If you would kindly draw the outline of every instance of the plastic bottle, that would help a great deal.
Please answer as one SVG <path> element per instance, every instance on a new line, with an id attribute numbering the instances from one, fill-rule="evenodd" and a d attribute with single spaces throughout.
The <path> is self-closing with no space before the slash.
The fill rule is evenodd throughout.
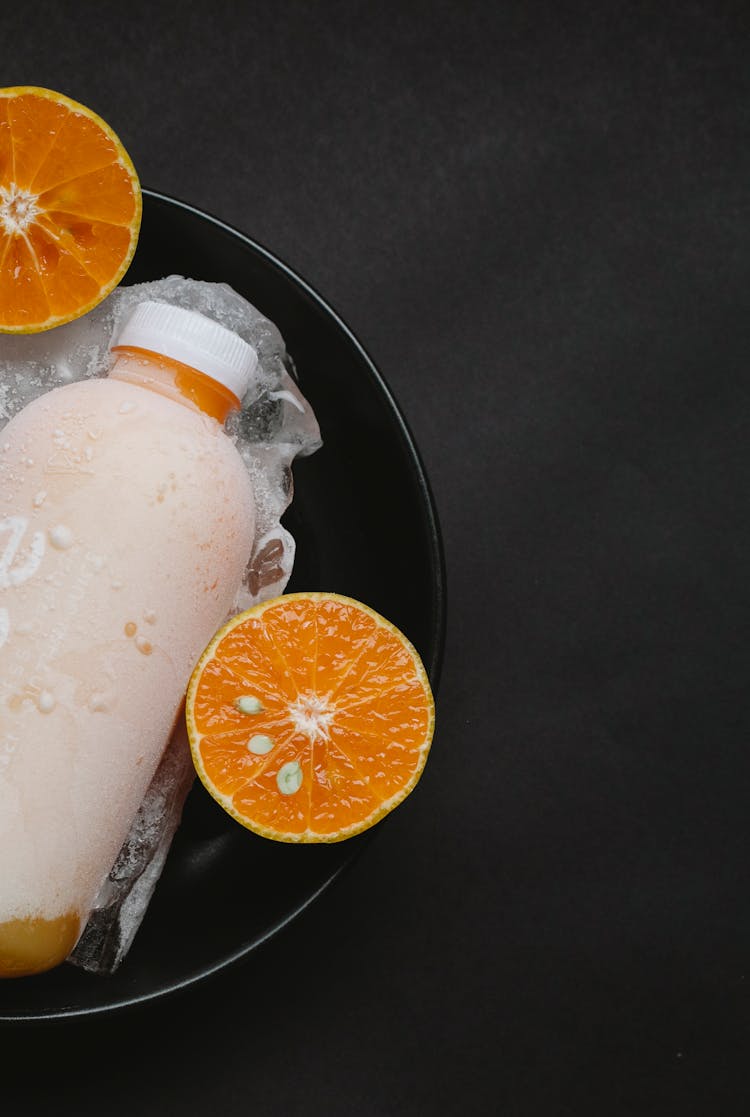
<path id="1" fill-rule="evenodd" d="M 115 859 L 179 715 L 187 681 L 200 653 L 231 610 L 253 543 L 255 512 L 251 480 L 222 423 L 244 394 L 257 361 L 253 349 L 234 334 L 201 315 L 157 302 L 138 306 L 113 347 L 116 358 L 107 379 L 84 380 L 54 390 L 25 407 L 0 433 L 0 977 L 39 972 L 61 962 L 75 945 L 96 896 Z"/>

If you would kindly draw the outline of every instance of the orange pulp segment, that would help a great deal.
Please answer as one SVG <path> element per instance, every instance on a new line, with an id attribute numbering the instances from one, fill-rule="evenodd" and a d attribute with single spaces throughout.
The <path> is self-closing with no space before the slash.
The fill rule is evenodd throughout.
<path id="1" fill-rule="evenodd" d="M 131 159 L 112 129 L 96 114 L 62 94 L 36 87 L 0 88 L 0 333 L 35 333 L 77 318 L 101 302 L 123 277 L 135 251 L 141 219 L 141 190 Z"/>
<path id="2" fill-rule="evenodd" d="M 192 754 L 199 777 L 212 796 L 243 826 L 268 838 L 288 842 L 337 842 L 368 828 L 399 804 L 416 785 L 426 762 L 434 727 L 434 702 L 425 670 L 415 649 L 396 627 L 364 604 L 334 593 L 312 592 L 279 596 L 235 617 L 214 637 L 194 670 L 187 693 L 186 716 Z"/>

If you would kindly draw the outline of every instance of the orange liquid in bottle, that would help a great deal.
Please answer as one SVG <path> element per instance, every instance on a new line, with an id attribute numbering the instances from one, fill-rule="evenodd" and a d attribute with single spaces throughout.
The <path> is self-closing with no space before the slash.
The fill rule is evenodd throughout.
<path id="1" fill-rule="evenodd" d="M 230 611 L 253 544 L 255 503 L 247 471 L 221 423 L 237 400 L 224 386 L 179 361 L 131 347 L 122 348 L 108 379 L 77 382 L 47 394 L 23 409 L 0 435 L 0 978 L 41 972 L 63 961 L 75 944 L 97 894 L 115 860 L 169 738 L 190 673 L 203 648 Z"/>

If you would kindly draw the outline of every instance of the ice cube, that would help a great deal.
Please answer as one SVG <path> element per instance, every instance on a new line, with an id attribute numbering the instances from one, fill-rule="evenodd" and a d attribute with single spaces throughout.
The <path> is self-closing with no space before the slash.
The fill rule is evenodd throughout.
<path id="1" fill-rule="evenodd" d="M 164 866 L 175 833 L 180 821 L 185 800 L 194 781 L 195 773 L 184 726 L 180 724 L 176 729 L 133 823 L 130 832 L 104 885 L 82 935 L 68 961 L 90 972 L 111 973 L 119 966 L 129 949 L 142 920 Z"/>

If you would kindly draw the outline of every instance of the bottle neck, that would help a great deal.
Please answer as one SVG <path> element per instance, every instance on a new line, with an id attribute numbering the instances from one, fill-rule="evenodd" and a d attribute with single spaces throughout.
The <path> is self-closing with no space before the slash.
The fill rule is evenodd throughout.
<path id="1" fill-rule="evenodd" d="M 110 378 L 136 384 L 172 399 L 188 407 L 208 415 L 223 424 L 231 411 L 239 409 L 241 404 L 231 391 L 203 373 L 174 359 L 146 350 L 130 346 L 113 346 L 115 361 L 108 374 Z"/>

